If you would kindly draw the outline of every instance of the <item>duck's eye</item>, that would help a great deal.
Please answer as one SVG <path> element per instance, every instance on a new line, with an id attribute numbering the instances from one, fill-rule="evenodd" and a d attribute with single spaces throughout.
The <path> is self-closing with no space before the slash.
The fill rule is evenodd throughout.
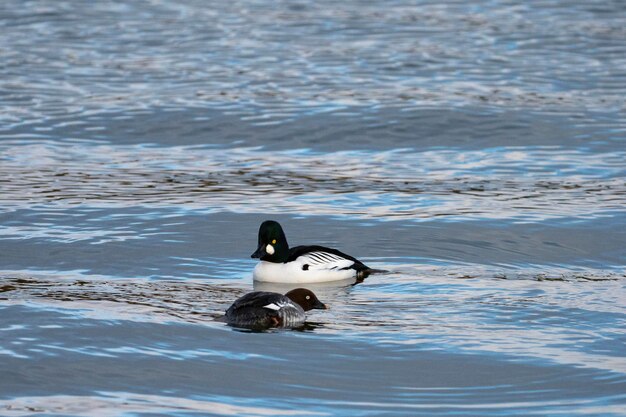
<path id="1" fill-rule="evenodd" d="M 306 298 L 308 301 L 310 298 L 310 296 L 307 295 Z"/>
<path id="2" fill-rule="evenodd" d="M 272 244 L 276 244 L 277 240 L 276 242 L 276 239 L 273 239 L 271 242 Z"/>

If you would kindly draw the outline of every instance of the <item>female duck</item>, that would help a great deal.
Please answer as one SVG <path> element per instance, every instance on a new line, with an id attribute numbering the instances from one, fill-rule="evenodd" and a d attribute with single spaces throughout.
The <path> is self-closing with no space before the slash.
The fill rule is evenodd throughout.
<path id="1" fill-rule="evenodd" d="M 312 291 L 302 288 L 297 288 L 284 295 L 272 292 L 251 292 L 236 300 L 226 311 L 225 317 L 228 324 L 233 326 L 251 328 L 288 327 L 296 327 L 302 325 L 306 319 L 305 312 L 314 309 L 327 309 L 325 305 L 321 303 Z"/>
<path id="2" fill-rule="evenodd" d="M 258 237 L 258 248 L 250 257 L 260 259 L 253 272 L 253 279 L 262 282 L 289 283 L 311 283 L 344 280 L 355 278 L 361 280 L 376 271 L 368 267 L 358 260 L 335 249 L 319 246 L 299 246 L 290 248 L 280 223 L 269 220 L 261 224 Z"/>

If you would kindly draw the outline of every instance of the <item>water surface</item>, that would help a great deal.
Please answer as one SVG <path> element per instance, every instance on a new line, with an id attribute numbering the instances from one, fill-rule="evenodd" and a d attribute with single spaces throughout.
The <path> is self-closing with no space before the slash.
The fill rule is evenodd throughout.
<path id="1" fill-rule="evenodd" d="M 9 416 L 286 415 L 405 416 L 626 415 L 626 182 L 625 178 L 626 10 L 621 1 L 454 2 L 250 2 L 155 1 L 137 2 L 6 1 L 0 7 L 0 374 L 0 414 Z M 290 288 L 251 283 L 258 224 L 269 218 L 281 221 L 291 244 L 320 244 L 338 248 L 387 273 L 370 276 L 360 285 L 344 282 L 310 286 L 331 309 L 311 312 L 306 327 L 297 331 L 240 332 L 217 320 L 235 298 L 253 289 L 285 292 Z"/>

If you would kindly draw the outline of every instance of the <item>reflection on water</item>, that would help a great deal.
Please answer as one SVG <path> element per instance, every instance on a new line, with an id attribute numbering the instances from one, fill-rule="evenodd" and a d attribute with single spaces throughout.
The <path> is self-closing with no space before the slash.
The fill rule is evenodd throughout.
<path id="1" fill-rule="evenodd" d="M 30 416 L 34 413 L 56 414 L 91 417 L 96 413 L 101 416 L 111 416 L 152 413 L 208 413 L 212 415 L 233 416 L 309 416 L 330 415 L 326 413 L 322 413 L 275 408 L 251 407 L 243 404 L 236 405 L 239 401 L 235 398 L 222 399 L 218 398 L 214 401 L 199 399 L 188 399 L 177 397 L 153 395 L 141 395 L 125 392 L 101 392 L 98 397 L 70 396 L 65 395 L 34 397 L 23 397 L 0 409 L 6 417 Z"/>
<path id="2" fill-rule="evenodd" d="M 80 280 L 70 280 L 59 277 L 52 280 L 29 278 L 4 278 L 0 287 L 0 299 L 12 302 L 29 299 L 33 297 L 41 298 L 45 301 L 83 311 L 76 314 L 99 318 L 102 313 L 109 318 L 123 319 L 139 321 L 168 320 L 191 322 L 212 320 L 221 315 L 232 301 L 244 294 L 240 289 L 221 286 L 213 286 L 198 282 L 173 282 L 161 281 L 157 284 L 142 280 L 116 280 L 110 281 Z M 98 304 L 107 305 L 104 309 L 96 307 Z"/>

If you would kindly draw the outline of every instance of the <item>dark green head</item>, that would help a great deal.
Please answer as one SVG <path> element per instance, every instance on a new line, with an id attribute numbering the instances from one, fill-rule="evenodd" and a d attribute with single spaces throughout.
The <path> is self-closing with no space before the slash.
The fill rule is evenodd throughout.
<path id="1" fill-rule="evenodd" d="M 259 229 L 258 240 L 258 249 L 250 256 L 253 258 L 258 258 L 264 261 L 274 262 L 277 263 L 284 262 L 288 259 L 289 251 L 289 247 L 284 233 L 279 223 L 271 220 L 267 220 L 262 223 Z"/>

